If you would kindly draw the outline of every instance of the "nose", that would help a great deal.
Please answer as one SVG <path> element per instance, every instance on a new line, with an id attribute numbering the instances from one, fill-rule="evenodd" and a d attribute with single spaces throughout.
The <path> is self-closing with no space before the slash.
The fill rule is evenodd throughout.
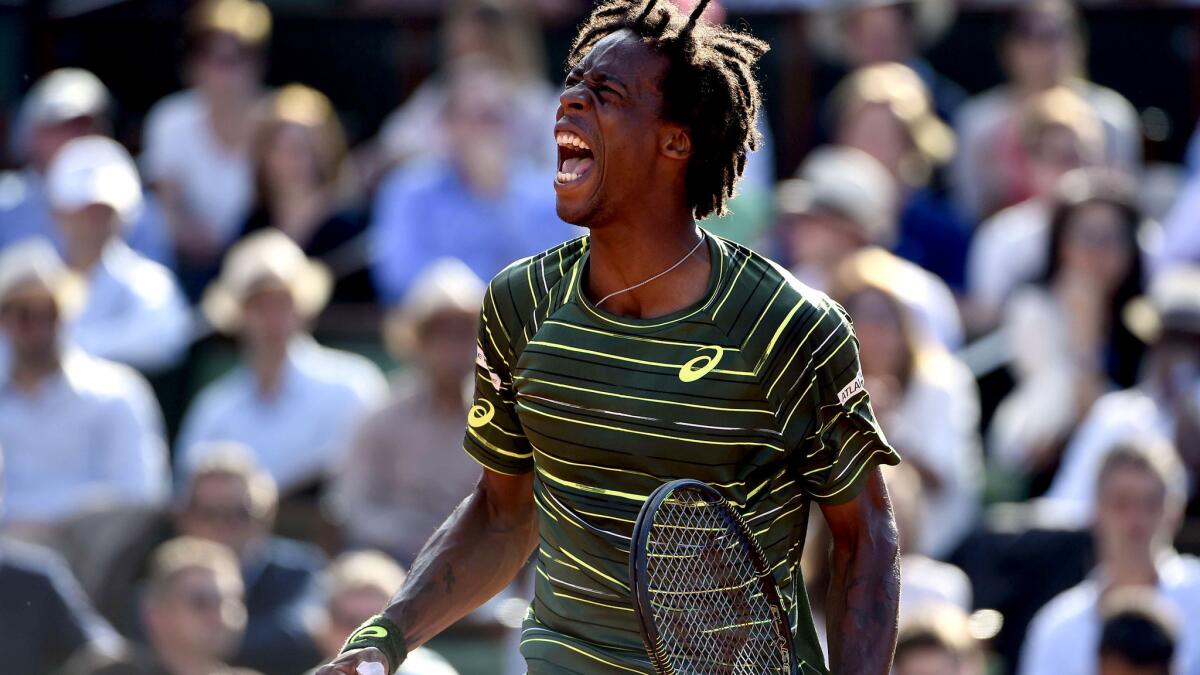
<path id="1" fill-rule="evenodd" d="M 590 95 L 583 83 L 578 83 L 574 85 L 566 88 L 560 96 L 560 105 L 564 112 L 585 112 L 590 109 L 591 105 Z"/>

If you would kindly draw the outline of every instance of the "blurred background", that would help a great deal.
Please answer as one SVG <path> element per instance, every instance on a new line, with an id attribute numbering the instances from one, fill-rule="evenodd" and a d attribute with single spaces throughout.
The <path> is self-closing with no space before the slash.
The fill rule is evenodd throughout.
<path id="1" fill-rule="evenodd" d="M 461 450 L 479 305 L 487 280 L 508 263 L 580 234 L 554 214 L 552 129 L 566 51 L 588 0 L 0 0 L 0 659 L 9 673 L 302 675 L 336 652 L 351 630 L 385 604 L 425 539 L 472 487 L 479 469 Z M 1200 14 L 1189 2 L 1022 0 L 729 0 L 713 3 L 704 19 L 744 26 L 772 45 L 760 68 L 766 106 L 758 125 L 765 141 L 752 156 L 729 215 L 702 225 L 771 257 L 846 306 L 856 325 L 868 389 L 884 431 L 907 461 L 887 474 L 902 532 L 904 588 L 897 675 L 1200 674 L 1200 398 Z M 530 590 L 526 578 L 410 658 L 404 673 L 521 673 L 518 630 Z M 820 626 L 829 538 L 812 523 L 804 574 Z"/>

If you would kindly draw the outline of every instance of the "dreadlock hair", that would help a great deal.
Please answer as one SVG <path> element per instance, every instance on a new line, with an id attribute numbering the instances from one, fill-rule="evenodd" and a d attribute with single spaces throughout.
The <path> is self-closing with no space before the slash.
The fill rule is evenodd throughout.
<path id="1" fill-rule="evenodd" d="M 578 31 L 568 56 L 567 67 L 570 71 L 603 37 L 628 29 L 669 60 L 668 70 L 661 85 L 665 118 L 690 129 L 692 153 L 686 172 L 687 201 L 697 219 L 726 213 L 726 202 L 734 195 L 736 183 L 743 173 L 748 153 L 758 147 L 759 137 L 755 124 L 762 99 L 754 72 L 755 63 L 768 49 L 766 42 L 728 26 L 704 24 L 698 20 L 711 0 L 699 0 L 692 12 L 686 16 L 668 0 L 604 0 L 594 9 Z"/>

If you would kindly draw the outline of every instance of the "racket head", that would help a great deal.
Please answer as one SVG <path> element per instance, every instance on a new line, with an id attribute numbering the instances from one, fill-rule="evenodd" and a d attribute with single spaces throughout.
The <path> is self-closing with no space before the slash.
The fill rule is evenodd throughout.
<path id="1" fill-rule="evenodd" d="M 641 509 L 632 534 L 629 565 L 635 609 L 646 648 L 656 672 L 662 675 L 708 675 L 752 673 L 796 673 L 798 666 L 789 622 L 772 575 L 757 541 L 733 506 L 716 490 L 703 482 L 690 479 L 680 479 L 662 485 L 651 494 Z M 718 567 L 726 567 L 724 550 L 739 558 L 741 572 L 752 569 L 751 579 L 742 579 L 737 591 L 714 591 L 708 597 L 711 602 L 736 601 L 747 610 L 745 618 L 753 620 L 756 625 L 746 631 L 755 633 L 758 652 L 766 663 L 756 663 L 756 670 L 747 670 L 727 664 L 713 664 L 711 654 L 728 653 L 717 636 L 730 637 L 730 632 L 698 629 L 682 640 L 672 632 L 673 621 L 665 620 L 665 613 L 672 609 L 655 600 L 664 598 L 654 582 L 663 582 L 664 570 L 654 552 L 679 542 L 663 541 L 659 534 L 685 503 L 707 511 L 704 518 L 709 530 L 725 529 L 692 543 L 694 550 L 704 549 L 704 557 L 714 556 L 720 560 L 708 559 Z M 715 597 L 717 593 L 727 593 L 725 598 Z M 684 598 L 686 592 L 673 597 Z M 704 572 L 700 565 L 696 572 Z"/>

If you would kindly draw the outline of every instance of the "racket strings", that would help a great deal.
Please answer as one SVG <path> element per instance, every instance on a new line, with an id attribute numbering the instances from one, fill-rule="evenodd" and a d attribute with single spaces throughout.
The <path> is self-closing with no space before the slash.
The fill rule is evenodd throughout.
<path id="1" fill-rule="evenodd" d="M 651 608 L 660 633 L 659 660 L 671 665 L 668 671 L 684 675 L 756 675 L 789 671 L 789 663 L 780 650 L 780 639 L 770 601 L 763 595 L 761 579 L 746 549 L 748 544 L 732 531 L 723 504 L 707 501 L 699 492 L 682 490 L 664 501 L 655 518 L 647 544 L 647 572 Z"/>

